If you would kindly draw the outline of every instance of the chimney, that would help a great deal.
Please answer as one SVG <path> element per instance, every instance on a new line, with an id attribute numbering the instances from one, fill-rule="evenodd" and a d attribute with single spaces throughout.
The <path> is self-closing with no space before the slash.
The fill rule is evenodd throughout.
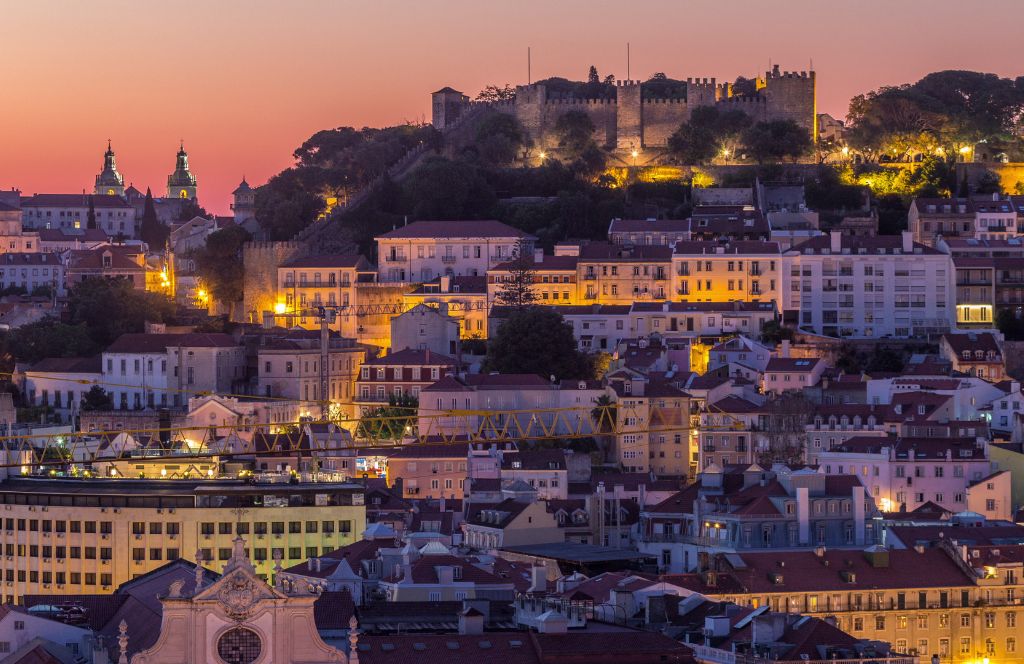
<path id="1" fill-rule="evenodd" d="M 440 292 L 445 293 L 450 292 L 451 278 L 450 276 L 442 276 L 439 278 Z"/>
<path id="2" fill-rule="evenodd" d="M 484 614 L 469 604 L 464 603 L 464 608 L 459 614 L 459 635 L 476 635 L 483 634 L 484 630 Z"/>
<path id="3" fill-rule="evenodd" d="M 536 248 L 534 251 L 534 262 L 539 263 L 543 262 L 544 256 L 544 252 L 542 248 Z"/>
<path id="4" fill-rule="evenodd" d="M 902 253 L 913 253 L 913 235 L 911 231 L 902 231 Z"/>
<path id="5" fill-rule="evenodd" d="M 809 491 L 808 487 L 798 487 L 796 490 L 798 526 L 798 538 L 799 544 L 804 545 L 808 544 L 810 540 L 810 514 Z"/>
<path id="6" fill-rule="evenodd" d="M 866 528 L 865 521 L 865 486 L 858 485 L 853 488 L 852 493 L 852 505 L 854 520 L 854 543 L 858 546 L 863 546 L 865 543 Z"/>
<path id="7" fill-rule="evenodd" d="M 842 235 L 841 231 L 836 231 L 834 230 L 830 232 L 830 251 L 833 253 L 840 253 L 842 246 Z"/>
<path id="8" fill-rule="evenodd" d="M 785 339 L 781 341 L 780 350 L 780 357 L 785 358 L 790 358 L 790 341 Z"/>
<path id="9" fill-rule="evenodd" d="M 546 568 L 542 566 L 535 566 L 531 568 L 531 583 L 528 592 L 545 592 L 547 588 Z"/>

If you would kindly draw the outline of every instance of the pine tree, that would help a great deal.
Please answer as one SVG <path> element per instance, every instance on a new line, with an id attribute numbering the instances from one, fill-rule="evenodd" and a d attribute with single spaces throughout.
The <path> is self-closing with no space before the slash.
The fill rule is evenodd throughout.
<path id="1" fill-rule="evenodd" d="M 89 204 L 87 216 L 87 229 L 96 229 L 97 227 L 96 216 L 94 204 L 94 198 L 91 194 L 88 200 Z"/>
<path id="2" fill-rule="evenodd" d="M 532 305 L 537 301 L 537 294 L 532 290 L 536 272 L 533 257 L 521 242 L 517 247 L 517 256 L 508 264 L 509 278 L 502 285 L 496 296 L 497 301 L 503 305 L 519 309 Z"/>
<path id="3" fill-rule="evenodd" d="M 161 223 L 157 216 L 151 190 L 147 187 L 143 213 L 140 224 L 140 235 L 142 240 L 149 246 L 150 250 L 158 250 L 162 248 L 165 243 L 168 236 L 169 232 L 165 225 Z"/>

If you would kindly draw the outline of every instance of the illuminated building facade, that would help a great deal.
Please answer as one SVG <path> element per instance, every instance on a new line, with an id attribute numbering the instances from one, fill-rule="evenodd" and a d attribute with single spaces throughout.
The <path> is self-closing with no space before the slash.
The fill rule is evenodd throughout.
<path id="1" fill-rule="evenodd" d="M 63 479 L 58 480 L 19 478 L 0 481 L 0 540 L 4 554 L 0 561 L 4 602 L 15 602 L 25 594 L 98 594 L 180 557 L 192 559 L 201 551 L 203 561 L 214 565 L 231 559 L 232 540 L 239 534 L 247 539 L 248 552 L 260 578 L 271 578 L 275 554 L 279 554 L 285 567 L 351 543 L 366 528 L 362 486 L 342 483 L 252 484 L 227 480 L 191 480 Z"/>

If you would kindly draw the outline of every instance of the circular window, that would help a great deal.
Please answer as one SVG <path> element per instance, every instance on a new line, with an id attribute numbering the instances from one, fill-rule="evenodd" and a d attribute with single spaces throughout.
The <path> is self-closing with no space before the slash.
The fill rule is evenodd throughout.
<path id="1" fill-rule="evenodd" d="M 219 657 L 227 664 L 250 664 L 256 661 L 262 650 L 262 644 L 259 635 L 252 630 L 241 628 L 233 628 L 222 635 L 218 641 L 217 647 Z"/>

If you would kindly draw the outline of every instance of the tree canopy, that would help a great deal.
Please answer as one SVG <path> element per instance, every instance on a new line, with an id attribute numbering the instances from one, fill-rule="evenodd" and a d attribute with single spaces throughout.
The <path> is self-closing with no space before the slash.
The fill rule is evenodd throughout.
<path id="1" fill-rule="evenodd" d="M 572 328 L 559 313 L 543 307 L 527 307 L 512 312 L 488 342 L 484 370 L 493 372 L 535 374 L 545 377 L 552 375 L 558 380 L 567 379 L 589 378 L 591 373 L 590 363 L 585 355 L 579 352 Z"/>
<path id="2" fill-rule="evenodd" d="M 153 251 L 161 250 L 164 246 L 169 236 L 169 228 L 161 222 L 157 215 L 151 190 L 147 188 L 142 217 L 140 221 L 140 234 L 141 238 L 149 247 Z"/>
<path id="3" fill-rule="evenodd" d="M 748 155 L 759 163 L 770 162 L 778 162 L 787 159 L 796 159 L 807 154 L 811 149 L 813 143 L 806 129 L 791 120 L 776 120 L 765 122 L 758 122 L 747 129 L 743 135 L 743 142 Z"/>
<path id="4" fill-rule="evenodd" d="M 1024 105 L 1024 76 L 1013 80 L 986 73 L 956 70 L 930 73 L 915 83 L 886 87 L 854 97 L 850 103 L 848 115 L 848 139 L 853 146 L 877 158 L 885 156 L 895 159 L 905 158 L 911 151 L 939 152 L 951 159 L 955 158 L 960 148 L 981 141 L 1008 141 L 1019 124 Z"/>
<path id="5" fill-rule="evenodd" d="M 243 298 L 244 268 L 242 253 L 243 246 L 250 238 L 250 234 L 240 226 L 230 226 L 209 235 L 205 246 L 196 252 L 195 257 L 197 271 L 216 300 L 230 306 Z"/>
<path id="6" fill-rule="evenodd" d="M 70 325 L 54 319 L 44 319 L 11 330 L 7 335 L 6 344 L 18 362 L 32 364 L 49 357 L 80 357 L 93 355 L 101 349 L 90 335 L 90 331 L 84 323 Z"/>
<path id="7" fill-rule="evenodd" d="M 84 325 L 95 344 L 104 348 L 124 333 L 143 332 L 146 322 L 167 322 L 173 318 L 175 306 L 165 295 L 135 289 L 130 280 L 123 278 L 91 278 L 79 282 L 69 292 L 67 310 L 70 325 Z"/>
<path id="8" fill-rule="evenodd" d="M 683 164 L 705 164 L 720 155 L 736 155 L 741 145 L 740 138 L 751 124 L 751 117 L 739 110 L 721 110 L 713 106 L 700 106 L 693 110 L 689 121 L 682 124 L 668 139 L 668 150 Z"/>

